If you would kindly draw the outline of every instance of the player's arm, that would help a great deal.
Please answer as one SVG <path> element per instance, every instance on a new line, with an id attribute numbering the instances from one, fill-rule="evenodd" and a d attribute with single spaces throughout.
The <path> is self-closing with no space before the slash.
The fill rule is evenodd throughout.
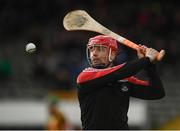
<path id="1" fill-rule="evenodd" d="M 158 52 L 155 50 L 151 48 L 147 48 L 146 54 L 147 55 L 142 57 L 138 60 L 134 60 L 136 61 L 126 63 L 112 68 L 96 71 L 91 71 L 83 72 L 78 76 L 77 81 L 78 87 L 82 89 L 89 90 L 86 88 L 90 88 L 96 89 L 101 88 L 105 86 L 109 83 L 119 80 L 124 79 L 128 77 L 133 76 L 139 72 L 139 71 L 148 66 L 155 60 Z M 140 49 L 140 53 L 142 52 L 143 54 L 143 49 L 146 49 L 144 48 L 143 47 L 141 51 Z"/>
<path id="2" fill-rule="evenodd" d="M 148 66 L 145 70 L 147 72 L 148 80 L 149 81 L 144 81 L 144 83 L 140 82 L 143 84 L 138 84 L 138 82 L 134 83 L 135 82 L 130 83 L 130 92 L 131 96 L 138 98 L 144 99 L 148 99 L 150 100 L 155 99 L 159 99 L 164 97 L 165 95 L 165 93 L 162 82 L 161 81 L 156 70 L 155 65 L 151 64 L 153 65 Z M 138 80 L 139 79 L 135 80 L 138 81 Z"/>
<path id="3" fill-rule="evenodd" d="M 87 92 L 88 88 L 93 89 L 95 89 L 102 88 L 109 83 L 122 79 L 132 76 L 139 72 L 142 69 L 146 67 L 150 64 L 150 61 L 148 57 L 145 57 L 138 60 L 137 60 L 113 67 L 109 69 L 105 69 L 97 71 L 87 71 L 83 72 L 78 76 L 77 81 L 78 87 L 82 89 L 83 90 L 84 88 Z"/>
<path id="4" fill-rule="evenodd" d="M 145 70 L 149 79 L 148 81 L 143 83 L 141 81 L 141 84 L 136 84 L 139 82 L 135 82 L 137 83 L 135 84 L 134 85 L 132 81 L 131 88 L 131 96 L 132 96 L 144 99 L 157 99 L 161 98 L 165 96 L 165 93 L 162 82 L 161 81 L 156 70 L 155 64 L 151 64 L 157 61 L 156 60 L 155 56 L 157 55 L 157 51 L 151 48 L 148 48 L 144 46 L 140 46 L 143 47 L 137 52 L 138 56 L 140 59 L 146 56 L 149 56 L 151 63 L 150 65 L 145 68 Z M 137 79 L 136 81 L 138 81 Z"/>

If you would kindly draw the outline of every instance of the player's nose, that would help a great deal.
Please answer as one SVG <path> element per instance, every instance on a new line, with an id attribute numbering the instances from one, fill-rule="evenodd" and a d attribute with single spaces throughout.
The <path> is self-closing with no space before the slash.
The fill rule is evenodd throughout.
<path id="1" fill-rule="evenodd" d="M 97 48 L 96 50 L 95 48 L 92 52 L 93 57 L 94 56 L 97 56 L 98 54 Z"/>

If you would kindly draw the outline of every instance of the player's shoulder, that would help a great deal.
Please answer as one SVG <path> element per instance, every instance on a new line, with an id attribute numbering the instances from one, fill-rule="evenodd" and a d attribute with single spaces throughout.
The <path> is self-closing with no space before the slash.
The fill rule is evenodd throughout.
<path id="1" fill-rule="evenodd" d="M 104 69 L 99 69 L 91 67 L 87 67 L 89 68 L 85 68 L 82 72 L 97 72 L 102 70 L 106 70 L 108 68 Z"/>
<path id="2" fill-rule="evenodd" d="M 84 69 L 79 73 L 79 75 L 77 77 L 77 81 L 76 79 L 77 83 L 80 83 L 90 76 L 90 75 L 95 69 L 96 68 L 88 67 Z"/>
<path id="3" fill-rule="evenodd" d="M 78 75 L 77 79 L 77 83 L 82 83 L 98 78 L 106 75 L 115 71 L 123 66 L 122 63 L 121 65 L 110 67 L 103 69 L 99 69 L 90 67 L 86 68 Z"/>
<path id="4" fill-rule="evenodd" d="M 122 64 L 120 64 L 112 67 L 108 67 L 103 69 L 101 69 L 90 67 L 86 68 L 81 72 L 96 72 L 110 70 L 115 69 L 123 66 L 125 63 Z"/>
<path id="5" fill-rule="evenodd" d="M 88 72 L 86 73 L 91 72 L 100 72 L 104 71 L 113 70 L 117 69 L 123 66 L 125 63 L 121 64 L 115 66 L 102 69 L 95 68 L 91 67 L 88 67 L 83 70 L 82 70 L 80 74 L 83 73 L 84 73 Z"/>

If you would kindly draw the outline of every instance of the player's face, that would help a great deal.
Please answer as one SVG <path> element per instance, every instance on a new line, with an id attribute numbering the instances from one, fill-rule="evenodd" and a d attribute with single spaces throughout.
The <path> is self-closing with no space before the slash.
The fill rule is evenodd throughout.
<path id="1" fill-rule="evenodd" d="M 89 51 L 90 55 L 91 63 L 93 66 L 104 65 L 108 65 L 109 61 L 109 48 L 106 46 L 98 45 L 94 45 L 90 47 L 89 46 Z"/>

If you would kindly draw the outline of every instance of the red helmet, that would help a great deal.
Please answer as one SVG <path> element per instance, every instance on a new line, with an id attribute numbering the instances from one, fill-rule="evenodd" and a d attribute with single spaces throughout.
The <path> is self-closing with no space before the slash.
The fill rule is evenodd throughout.
<path id="1" fill-rule="evenodd" d="M 89 39 L 89 41 L 87 45 L 87 47 L 89 47 L 95 44 L 103 45 L 111 48 L 113 51 L 118 52 L 118 48 L 116 40 L 108 36 L 104 35 L 100 35 L 93 37 Z"/>
<path id="2" fill-rule="evenodd" d="M 93 37 L 89 39 L 89 41 L 87 45 L 86 52 L 88 63 L 92 66 L 89 54 L 90 53 L 89 51 L 89 47 L 96 45 L 100 45 L 109 47 L 110 48 L 109 53 L 109 64 L 107 65 L 100 65 L 102 69 L 102 67 L 104 68 L 114 61 L 116 59 L 111 59 L 112 51 L 115 51 L 117 56 L 118 51 L 118 48 L 116 40 L 108 36 L 104 35 L 99 35 L 94 37 Z"/>

